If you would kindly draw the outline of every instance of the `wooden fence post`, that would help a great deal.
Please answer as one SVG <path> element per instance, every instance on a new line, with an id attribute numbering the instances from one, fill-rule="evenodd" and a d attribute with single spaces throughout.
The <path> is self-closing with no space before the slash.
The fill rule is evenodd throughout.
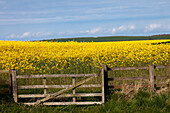
<path id="1" fill-rule="evenodd" d="M 45 87 L 46 83 L 47 85 L 46 80 L 46 75 L 44 75 L 43 79 L 44 91 L 44 96 L 48 95 L 47 94 L 47 89 Z"/>
<path id="2" fill-rule="evenodd" d="M 12 90 L 13 94 L 14 102 L 17 102 L 17 97 L 18 99 L 17 94 L 17 87 L 16 74 L 16 70 L 12 70 L 12 88 L 13 92 Z"/>
<path id="3" fill-rule="evenodd" d="M 108 66 L 104 65 L 102 67 L 102 103 L 105 103 L 106 101 L 106 97 L 108 93 L 108 72 L 107 67 Z"/>
<path id="4" fill-rule="evenodd" d="M 72 85 L 75 85 L 75 77 L 72 77 Z M 76 102 L 76 98 L 74 96 L 73 98 L 73 102 Z M 75 94 L 75 87 L 73 90 L 73 94 Z"/>
<path id="5" fill-rule="evenodd" d="M 149 68 L 149 73 L 150 85 L 151 91 L 154 91 L 155 90 L 154 81 L 154 65 L 150 65 Z"/>
<path id="6" fill-rule="evenodd" d="M 12 92 L 12 70 L 9 70 L 9 93 L 11 96 Z"/>

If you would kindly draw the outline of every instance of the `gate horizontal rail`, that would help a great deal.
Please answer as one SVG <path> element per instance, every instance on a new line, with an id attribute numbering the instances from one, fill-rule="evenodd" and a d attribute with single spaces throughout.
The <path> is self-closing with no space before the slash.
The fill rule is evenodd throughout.
<path id="1" fill-rule="evenodd" d="M 84 77 L 97 76 L 97 74 L 55 74 L 49 75 L 46 74 L 42 75 L 17 75 L 16 78 L 42 78 L 47 77 L 48 78 L 61 77 Z"/>
<path id="2" fill-rule="evenodd" d="M 80 83 L 81 85 L 76 85 L 75 80 L 75 78 L 86 77 L 87 79 L 84 80 L 84 82 L 82 81 L 84 83 L 87 81 L 97 77 L 100 74 L 94 74 L 96 73 L 90 74 L 54 74 L 32 75 L 17 75 L 15 70 L 14 72 L 13 70 L 14 81 L 17 83 L 18 78 L 19 79 L 27 79 L 31 78 L 31 79 L 35 78 L 42 79 L 43 81 L 43 85 L 19 85 L 15 84 L 13 88 L 14 88 L 15 92 L 14 97 L 14 101 L 17 102 L 18 102 L 18 98 L 45 98 L 40 100 L 39 100 L 36 102 L 32 102 L 34 103 L 28 102 L 27 102 L 23 104 L 32 105 L 39 104 L 39 101 L 41 101 L 44 103 L 41 104 L 46 105 L 69 105 L 73 104 L 80 105 L 86 105 L 97 104 L 101 104 L 103 103 L 102 100 L 98 102 L 76 102 L 76 97 L 102 97 L 103 99 L 103 95 L 101 91 L 101 93 L 76 93 L 75 90 L 77 88 L 102 88 L 102 84 L 83 84 L 83 86 L 80 81 Z M 70 85 L 47 85 L 47 78 L 58 78 L 60 77 L 68 77 L 72 78 L 72 84 Z M 17 93 L 19 89 L 44 89 L 44 94 L 19 94 Z M 57 97 L 53 96 L 58 93 L 47 93 L 47 89 L 51 89 L 49 88 L 55 89 L 53 88 L 63 89 L 63 92 L 70 88 L 72 88 L 69 90 L 73 90 L 73 93 L 71 94 L 62 94 L 62 91 Z M 57 99 L 58 98 L 63 98 L 65 97 L 71 97 L 73 98 L 73 102 L 43 102 L 51 98 Z M 88 78 L 89 77 L 93 77 L 92 78 Z M 48 99 L 45 99 L 46 97 Z M 78 82 L 77 84 L 79 84 Z"/>

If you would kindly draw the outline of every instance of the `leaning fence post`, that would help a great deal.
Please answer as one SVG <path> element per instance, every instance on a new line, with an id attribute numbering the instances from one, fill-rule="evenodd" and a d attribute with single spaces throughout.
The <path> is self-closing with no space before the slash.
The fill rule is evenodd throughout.
<path id="1" fill-rule="evenodd" d="M 13 94 L 14 102 L 17 102 L 17 87 L 16 74 L 16 70 L 12 70 L 12 90 Z"/>
<path id="2" fill-rule="evenodd" d="M 108 66 L 104 65 L 102 67 L 102 103 L 105 103 L 106 101 L 106 96 L 108 93 L 108 72 L 107 67 Z"/>
<path id="3" fill-rule="evenodd" d="M 150 65 L 149 68 L 149 73 L 150 83 L 150 87 L 153 92 L 155 90 L 154 83 L 154 65 Z"/>

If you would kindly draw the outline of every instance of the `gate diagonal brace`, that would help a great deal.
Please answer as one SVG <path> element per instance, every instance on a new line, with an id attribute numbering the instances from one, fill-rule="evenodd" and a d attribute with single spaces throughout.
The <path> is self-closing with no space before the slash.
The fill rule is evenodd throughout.
<path id="1" fill-rule="evenodd" d="M 93 76 L 81 81 L 76 84 L 64 89 L 59 91 L 60 92 L 55 93 L 52 95 L 50 95 L 42 99 L 37 101 L 35 104 L 36 105 L 38 105 L 48 100 L 58 96 L 65 92 L 69 90 L 71 90 L 82 85 L 83 84 L 91 80 L 92 79 L 97 77 L 97 75 L 95 76 Z"/>

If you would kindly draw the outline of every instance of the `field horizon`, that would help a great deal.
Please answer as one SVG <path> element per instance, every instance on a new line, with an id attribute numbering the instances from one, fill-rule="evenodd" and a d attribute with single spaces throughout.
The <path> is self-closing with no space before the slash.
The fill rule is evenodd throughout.
<path id="1" fill-rule="evenodd" d="M 170 34 L 158 34 L 158 35 L 142 36 L 104 36 L 88 37 L 76 37 L 66 38 L 62 38 L 46 39 L 39 40 L 42 41 L 57 42 L 66 42 L 70 41 L 85 42 L 102 42 L 117 41 L 128 41 L 143 40 L 149 40 L 164 39 L 170 39 Z M 33 40 L 36 41 L 38 40 Z"/>

